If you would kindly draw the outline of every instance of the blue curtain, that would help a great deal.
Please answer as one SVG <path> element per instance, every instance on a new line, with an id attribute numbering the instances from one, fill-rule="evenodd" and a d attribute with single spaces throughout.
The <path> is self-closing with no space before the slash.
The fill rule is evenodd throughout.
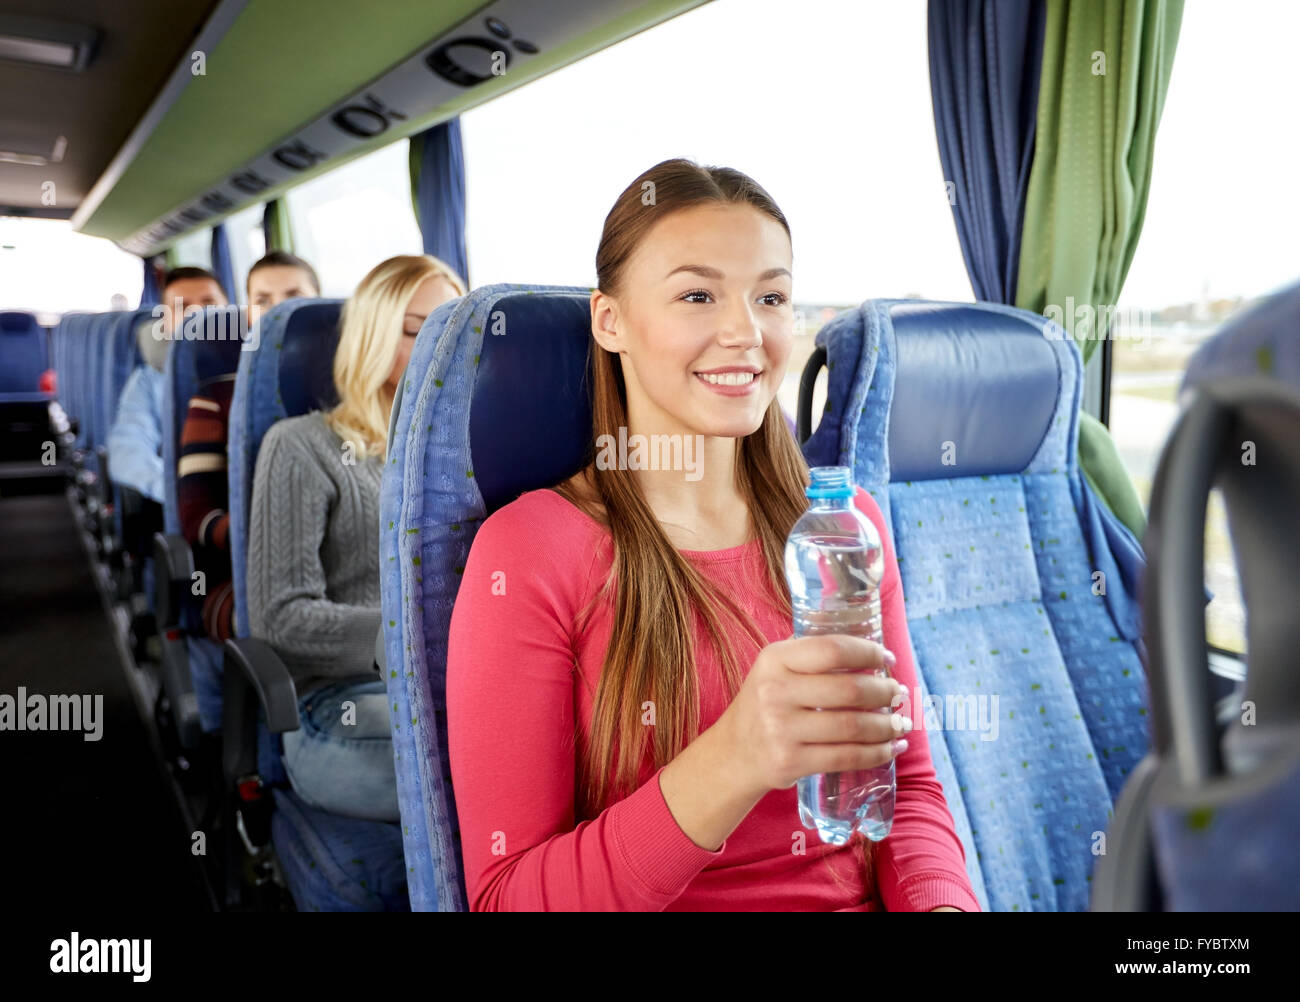
<path id="1" fill-rule="evenodd" d="M 212 270 L 217 277 L 229 301 L 233 304 L 239 300 L 235 283 L 235 279 L 228 238 L 223 222 L 211 228 L 211 258 Z"/>
<path id="2" fill-rule="evenodd" d="M 1017 287 L 1023 213 L 1033 153 L 1046 12 L 1043 0 L 928 0 L 928 36 L 933 109 L 940 156 L 962 251 L 977 300 L 1014 305 Z"/>
<path id="3" fill-rule="evenodd" d="M 409 158 L 413 206 L 423 239 L 424 251 L 442 260 L 454 269 L 468 285 L 469 280 L 465 231 L 465 173 L 460 120 L 456 118 L 411 137 Z"/>
<path id="4" fill-rule="evenodd" d="M 161 300 L 161 290 L 159 286 L 159 279 L 154 257 L 146 257 L 142 259 L 144 277 L 140 308 L 147 308 L 158 304 Z"/>

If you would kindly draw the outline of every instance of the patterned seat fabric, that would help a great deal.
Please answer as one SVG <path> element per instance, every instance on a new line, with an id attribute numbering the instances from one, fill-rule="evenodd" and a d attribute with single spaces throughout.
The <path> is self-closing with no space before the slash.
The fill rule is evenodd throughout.
<path id="1" fill-rule="evenodd" d="M 332 376 L 341 300 L 294 299 L 272 309 L 261 318 L 254 349 L 241 351 L 230 417 L 229 462 L 230 528 L 236 635 L 250 636 L 246 566 L 252 483 L 258 449 L 267 430 L 278 420 L 329 407 L 338 402 Z M 259 772 L 266 783 L 276 786 L 272 841 L 298 910 L 404 910 L 407 906 L 401 838 L 396 824 L 344 818 L 309 807 L 291 791 L 281 762 L 281 740 L 259 726 Z"/>
<path id="2" fill-rule="evenodd" d="M 978 897 L 992 910 L 1083 910 L 1115 797 L 1149 744 L 1145 678 L 1140 658 L 1137 608 L 1125 573 L 1140 552 L 1130 534 L 1115 525 L 1082 481 L 1075 458 L 1081 365 L 1077 349 L 1056 326 L 1022 310 L 985 304 L 869 301 L 829 322 L 817 336 L 828 355 L 828 411 L 803 449 L 811 465 L 850 465 L 892 524 L 913 642 L 925 692 L 912 717 L 926 728 Z"/>
<path id="3" fill-rule="evenodd" d="M 590 436 L 587 364 L 590 290 L 581 288 L 500 285 L 481 288 L 436 310 L 426 323 L 412 352 L 393 431 L 381 498 L 381 569 L 389 696 L 394 706 L 393 735 L 412 909 L 458 911 L 467 907 L 447 745 L 445 694 L 447 643 L 451 614 L 470 545 L 483 518 L 525 491 L 557 483 L 578 469 Z"/>

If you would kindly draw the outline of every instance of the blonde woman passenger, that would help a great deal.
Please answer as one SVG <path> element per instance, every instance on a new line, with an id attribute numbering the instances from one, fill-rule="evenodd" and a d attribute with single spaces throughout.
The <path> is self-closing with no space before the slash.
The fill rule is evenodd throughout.
<path id="1" fill-rule="evenodd" d="M 333 370 L 339 405 L 275 423 L 265 436 L 256 463 L 250 517 L 248 565 L 248 598 L 252 634 L 270 643 L 283 658 L 295 682 L 302 727 L 284 735 L 284 764 L 294 789 L 308 804 L 342 815 L 383 821 L 398 821 L 395 773 L 384 682 L 373 670 L 373 652 L 380 623 L 379 498 L 390 411 L 416 336 L 427 317 L 441 304 L 466 293 L 464 283 L 446 264 L 427 254 L 391 257 L 368 273 L 344 308 Z"/>

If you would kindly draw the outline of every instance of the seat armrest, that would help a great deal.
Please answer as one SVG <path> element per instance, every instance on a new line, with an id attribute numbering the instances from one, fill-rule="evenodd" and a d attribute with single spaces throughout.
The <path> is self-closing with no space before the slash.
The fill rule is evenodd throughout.
<path id="1" fill-rule="evenodd" d="M 1098 857 L 1093 875 L 1090 908 L 1091 912 L 1156 912 L 1164 910 L 1164 902 L 1158 879 L 1149 820 L 1155 784 L 1158 778 L 1159 760 L 1152 754 L 1141 759 L 1126 782 L 1117 801 L 1107 830 L 1105 851 Z"/>
<path id="2" fill-rule="evenodd" d="M 295 683 L 283 661 L 269 644 L 256 638 L 245 637 L 226 640 L 224 647 L 223 672 L 223 771 L 227 786 L 232 789 L 246 777 L 256 773 L 258 710 L 264 712 L 267 729 L 272 733 L 283 733 L 300 727 Z"/>
<path id="3" fill-rule="evenodd" d="M 155 533 L 153 537 L 153 553 L 155 564 L 155 586 L 154 606 L 159 630 L 179 625 L 186 590 L 193 582 L 194 566 L 193 553 L 187 540 L 176 534 Z"/>
<path id="4" fill-rule="evenodd" d="M 134 488 L 121 484 L 117 484 L 118 490 L 121 501 L 123 519 L 139 516 L 143 508 L 143 496 Z"/>
<path id="5" fill-rule="evenodd" d="M 272 733 L 281 733 L 298 729 L 299 721 L 295 683 L 283 661 L 271 645 L 257 638 L 245 637 L 228 639 L 225 644 L 224 673 L 226 680 L 242 681 L 252 688 L 258 704 L 265 713 L 267 726 Z"/>

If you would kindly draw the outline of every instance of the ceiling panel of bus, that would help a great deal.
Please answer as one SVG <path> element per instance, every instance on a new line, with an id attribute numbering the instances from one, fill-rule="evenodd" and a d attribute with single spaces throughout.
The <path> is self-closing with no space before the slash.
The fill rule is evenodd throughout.
<path id="1" fill-rule="evenodd" d="M 100 33 L 95 55 L 85 70 L 79 73 L 0 60 L 0 151 L 51 158 L 60 135 L 67 141 L 61 159 L 41 165 L 0 162 L 0 211 L 68 217 L 108 165 L 206 19 L 216 0 L 3 0 L 2 13 L 97 28 Z"/>
<path id="2" fill-rule="evenodd" d="M 114 163 L 112 174 L 73 219 L 81 231 L 128 243 L 139 253 L 142 240 L 156 251 L 184 234 L 171 233 L 164 242 L 140 234 L 248 164 L 465 21 L 497 10 L 501 0 L 440 0 L 434 3 L 405 0 L 282 0 L 276 3 L 248 2 L 206 57 L 206 74 L 185 80 L 184 88 L 127 164 Z M 406 136 L 708 0 L 586 0 L 601 16 L 522 63 L 522 69 L 468 87 L 434 113 L 415 118 L 287 182 L 259 192 L 258 202 L 357 156 Z M 565 9 L 570 0 L 541 0 Z M 209 227 L 219 215 L 201 223 Z"/>

